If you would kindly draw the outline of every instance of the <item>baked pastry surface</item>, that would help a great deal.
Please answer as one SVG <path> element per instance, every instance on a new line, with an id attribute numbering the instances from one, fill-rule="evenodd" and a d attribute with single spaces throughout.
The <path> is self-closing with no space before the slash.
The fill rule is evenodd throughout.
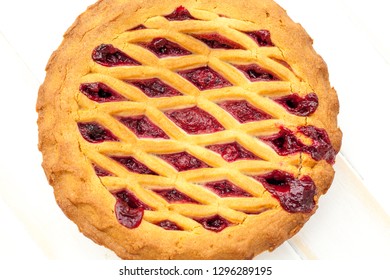
<path id="1" fill-rule="evenodd" d="M 81 232 L 94 241 L 109 248 L 123 259 L 249 259 L 266 250 L 272 250 L 299 231 L 317 208 L 318 200 L 330 187 L 334 174 L 333 165 L 341 144 L 341 133 L 337 125 L 338 103 L 336 93 L 329 83 L 326 64 L 312 48 L 312 40 L 300 25 L 293 22 L 274 1 L 209 1 L 102 0 L 89 7 L 66 32 L 63 43 L 53 54 L 47 66 L 47 76 L 40 90 L 37 104 L 39 133 L 39 147 L 43 155 L 43 167 L 59 205 L 67 216 L 77 224 Z"/>

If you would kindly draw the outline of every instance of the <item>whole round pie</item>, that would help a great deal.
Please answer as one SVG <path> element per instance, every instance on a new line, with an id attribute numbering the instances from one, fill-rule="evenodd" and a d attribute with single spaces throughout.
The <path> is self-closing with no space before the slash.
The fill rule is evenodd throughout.
<path id="1" fill-rule="evenodd" d="M 329 83 L 327 66 L 312 48 L 312 40 L 300 25 L 293 22 L 281 7 L 271 0 L 182 0 L 178 1 L 148 0 L 101 0 L 87 9 L 67 31 L 62 44 L 53 54 L 47 66 L 47 76 L 40 90 L 37 104 L 39 133 L 39 147 L 43 155 L 43 167 L 49 182 L 53 187 L 57 202 L 67 216 L 76 223 L 82 233 L 97 243 L 108 247 L 123 259 L 249 259 L 266 250 L 272 250 L 298 232 L 318 207 L 318 200 L 330 187 L 334 174 L 333 165 L 341 144 L 341 133 L 337 125 L 338 101 L 336 93 Z"/>

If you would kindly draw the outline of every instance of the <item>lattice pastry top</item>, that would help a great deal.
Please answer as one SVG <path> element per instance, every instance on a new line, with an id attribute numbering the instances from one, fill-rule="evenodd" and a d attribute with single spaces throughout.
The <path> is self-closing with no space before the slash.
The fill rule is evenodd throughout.
<path id="1" fill-rule="evenodd" d="M 103 0 L 90 7 L 67 32 L 62 44 L 49 60 L 46 79 L 40 90 L 37 103 L 40 147 L 43 154 L 43 166 L 59 205 L 89 238 L 115 251 L 120 257 L 130 259 L 248 259 L 265 250 L 272 250 L 299 230 L 316 209 L 319 196 L 326 192 L 333 179 L 333 164 L 341 142 L 341 134 L 337 126 L 338 103 L 335 91 L 329 85 L 326 65 L 311 47 L 311 40 L 302 28 L 290 20 L 282 9 L 270 0 L 262 1 L 177 1 Z"/>

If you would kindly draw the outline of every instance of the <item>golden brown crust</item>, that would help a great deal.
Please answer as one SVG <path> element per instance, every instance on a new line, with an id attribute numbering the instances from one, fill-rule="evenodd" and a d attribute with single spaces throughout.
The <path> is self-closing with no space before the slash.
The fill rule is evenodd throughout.
<path id="1" fill-rule="evenodd" d="M 83 144 L 77 128 L 77 121 L 82 118 L 80 110 L 83 97 L 79 91 L 80 84 L 87 75 L 99 68 L 92 63 L 90 55 L 93 49 L 102 43 L 121 42 L 121 37 L 125 31 L 147 21 L 156 16 L 170 14 L 177 6 L 182 5 L 192 12 L 201 14 L 206 11 L 205 17 L 212 15 L 222 15 L 229 19 L 238 19 L 242 25 L 248 24 L 271 31 L 273 41 L 279 50 L 279 56 L 292 67 L 297 80 L 290 85 L 292 92 L 302 93 L 315 92 L 320 100 L 318 110 L 312 115 L 298 120 L 302 125 L 313 125 L 326 130 L 336 151 L 339 151 L 341 144 L 341 133 L 337 125 L 338 101 L 335 90 L 329 86 L 327 66 L 312 48 L 312 40 L 300 25 L 293 22 L 279 6 L 270 0 L 256 1 L 185 0 L 179 1 L 133 0 L 101 0 L 87 9 L 65 33 L 63 43 L 52 56 L 47 66 L 47 76 L 40 90 L 37 104 L 39 133 L 39 147 L 43 155 L 43 167 L 50 184 L 53 186 L 57 202 L 67 216 L 77 224 L 81 232 L 96 242 L 111 249 L 123 259 L 249 259 L 266 250 L 272 250 L 297 232 L 315 211 L 307 214 L 286 212 L 271 195 L 264 195 L 274 206 L 260 215 L 248 215 L 232 214 L 237 220 L 238 225 L 226 229 L 218 233 L 208 231 L 199 226 L 187 231 L 168 231 L 147 222 L 142 222 L 140 226 L 131 230 L 119 224 L 114 214 L 115 198 L 108 192 L 107 180 L 97 177 L 92 167 L 88 145 Z M 334 172 L 332 166 L 324 160 L 314 161 L 310 156 L 302 154 L 298 157 L 288 159 L 290 163 L 295 161 L 295 167 L 291 169 L 311 177 L 317 186 L 317 198 L 327 191 L 333 179 Z M 153 215 L 146 217 L 152 222 Z M 285 118 L 295 119 L 286 114 Z"/>

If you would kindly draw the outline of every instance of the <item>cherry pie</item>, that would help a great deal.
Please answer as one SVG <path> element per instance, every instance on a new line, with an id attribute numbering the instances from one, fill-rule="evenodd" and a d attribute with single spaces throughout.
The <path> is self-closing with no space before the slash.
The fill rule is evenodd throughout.
<path id="1" fill-rule="evenodd" d="M 337 126 L 338 100 L 335 91 L 329 86 L 327 66 L 312 48 L 312 41 L 301 26 L 291 21 L 282 9 L 272 1 L 186 0 L 179 1 L 101 0 L 81 15 L 66 33 L 62 44 L 52 56 L 47 67 L 47 76 L 40 90 L 37 104 L 39 132 L 39 147 L 43 154 L 43 166 L 59 205 L 67 216 L 77 224 L 81 232 L 96 242 L 110 248 L 123 259 L 249 259 L 266 250 L 272 250 L 296 233 L 316 210 L 319 197 L 328 190 L 334 175 L 333 165 L 341 144 L 341 133 Z"/>

